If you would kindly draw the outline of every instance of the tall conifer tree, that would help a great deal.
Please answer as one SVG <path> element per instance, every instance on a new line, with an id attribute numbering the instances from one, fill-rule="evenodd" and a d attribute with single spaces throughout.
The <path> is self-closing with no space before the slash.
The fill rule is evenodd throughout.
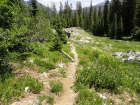
<path id="1" fill-rule="evenodd" d="M 104 21 L 104 30 L 105 34 L 109 35 L 108 34 L 109 28 L 109 0 L 106 0 L 104 7 L 103 15 Z"/>
<path id="2" fill-rule="evenodd" d="M 124 33 L 127 35 L 131 35 L 132 33 L 133 28 L 134 30 L 135 24 L 135 16 L 136 12 L 135 14 L 136 10 L 136 0 L 124 0 L 123 3 L 123 12 L 122 10 L 123 14 L 122 15 L 123 19 Z"/>

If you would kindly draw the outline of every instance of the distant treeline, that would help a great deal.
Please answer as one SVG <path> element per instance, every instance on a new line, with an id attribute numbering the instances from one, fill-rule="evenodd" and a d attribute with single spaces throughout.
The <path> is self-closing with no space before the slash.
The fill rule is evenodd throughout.
<path id="1" fill-rule="evenodd" d="M 122 39 L 122 37 L 130 37 L 137 40 L 140 40 L 140 1 L 138 0 L 112 0 L 111 2 L 108 0 L 105 1 L 105 5 L 98 8 L 95 5 L 95 8 L 92 4 L 92 0 L 91 0 L 90 4 L 90 8 L 83 8 L 82 5 L 81 1 L 77 1 L 76 6 L 76 10 L 72 10 L 72 4 L 69 4 L 68 0 L 63 7 L 63 4 L 60 2 L 59 18 L 60 17 L 63 27 L 80 27 L 86 30 L 87 30 L 91 31 L 94 35 L 103 36 L 107 36 L 114 39 Z M 53 4 L 52 11 L 54 13 L 53 16 L 56 16 L 57 14 L 55 6 L 55 4 Z M 55 18 L 50 22 L 53 24 L 55 23 Z M 103 11 L 102 9 L 103 7 Z"/>

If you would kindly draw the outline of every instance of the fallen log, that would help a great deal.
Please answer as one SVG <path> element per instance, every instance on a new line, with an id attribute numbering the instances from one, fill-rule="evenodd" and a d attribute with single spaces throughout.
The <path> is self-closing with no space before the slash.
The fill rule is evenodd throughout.
<path id="1" fill-rule="evenodd" d="M 75 60 L 68 54 L 62 50 L 60 51 L 65 55 L 73 62 L 75 62 Z"/>

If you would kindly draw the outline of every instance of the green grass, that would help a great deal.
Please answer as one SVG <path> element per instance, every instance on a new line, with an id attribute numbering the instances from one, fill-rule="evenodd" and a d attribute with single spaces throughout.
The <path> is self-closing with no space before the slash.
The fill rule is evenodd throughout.
<path id="1" fill-rule="evenodd" d="M 38 95 L 38 100 L 41 102 L 47 99 L 47 96 L 45 95 L 40 95 L 39 97 Z"/>
<path id="2" fill-rule="evenodd" d="M 0 81 L 0 101 L 5 104 L 5 105 L 10 103 L 11 102 L 15 99 L 20 98 L 20 97 L 25 95 L 26 94 L 25 89 L 25 87 L 29 87 L 30 92 L 37 93 L 39 93 L 43 88 L 43 83 L 40 83 L 37 79 L 33 78 L 32 77 L 28 75 L 24 75 L 21 77 L 17 79 L 16 78 L 14 74 L 10 74 L 12 75 L 7 75 L 5 81 L 1 82 L 3 81 Z"/>
<path id="3" fill-rule="evenodd" d="M 54 99 L 54 95 L 53 94 L 49 94 L 47 97 L 47 103 L 50 103 L 48 104 L 53 105 L 55 101 Z"/>
<path id="4" fill-rule="evenodd" d="M 138 95 L 140 92 L 140 75 L 140 69 L 137 63 L 135 62 L 122 64 L 121 59 L 118 59 L 111 56 L 114 52 L 125 52 L 125 53 L 129 50 L 131 50 L 140 51 L 140 42 L 130 41 L 125 41 L 121 40 L 121 41 L 112 40 L 106 37 L 97 37 L 85 32 L 79 31 L 79 35 L 77 36 L 73 36 L 72 42 L 76 45 L 76 47 L 79 59 L 79 68 L 76 73 L 76 80 L 75 87 L 76 91 L 78 91 L 95 88 L 94 89 L 99 92 L 103 90 L 115 94 L 120 94 L 127 91 L 128 87 L 130 89 L 129 93 L 133 92 L 134 95 L 135 93 L 138 97 L 138 101 L 140 98 Z M 92 38 L 92 40 L 88 43 L 80 42 L 77 40 L 88 37 Z M 110 103 L 114 104 L 116 100 L 108 100 L 108 101 L 104 103 Z M 136 103 L 132 99 L 132 103 Z M 92 105 L 92 102 L 90 102 L 89 105 L 91 104 Z M 76 32 L 78 32 L 77 29 Z"/>
<path id="5" fill-rule="evenodd" d="M 67 63 L 71 61 L 64 55 L 64 54 L 59 51 L 51 51 L 49 50 L 52 44 L 52 42 L 42 42 L 44 43 L 36 42 L 32 42 L 31 45 L 34 50 L 32 54 L 27 59 L 23 61 L 21 61 L 22 64 L 31 68 L 37 69 L 37 71 L 41 73 L 46 72 L 47 72 L 52 69 L 55 69 L 56 67 L 56 65 L 55 64 L 59 62 L 63 62 Z M 74 56 L 71 52 L 70 46 L 69 44 L 65 44 L 64 46 L 63 44 L 63 50 L 73 57 Z M 30 62 L 30 60 L 33 60 L 33 62 Z"/>
<path id="6" fill-rule="evenodd" d="M 62 78 L 66 78 L 66 70 L 62 68 L 59 68 L 58 72 L 64 77 Z"/>
<path id="7" fill-rule="evenodd" d="M 63 46 L 62 50 L 66 52 L 68 54 L 73 58 L 74 58 L 74 54 L 72 52 L 71 54 L 71 49 L 70 44 L 67 44 L 63 45 Z"/>
<path id="8" fill-rule="evenodd" d="M 35 59 L 35 64 L 41 67 L 43 67 L 48 70 L 55 69 L 56 68 L 54 63 L 44 61 L 39 59 Z"/>

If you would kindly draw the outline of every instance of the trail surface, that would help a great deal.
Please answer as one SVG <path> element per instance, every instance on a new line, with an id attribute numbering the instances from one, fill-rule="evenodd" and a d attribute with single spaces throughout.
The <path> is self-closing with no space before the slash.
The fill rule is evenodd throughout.
<path id="1" fill-rule="evenodd" d="M 60 81 L 62 82 L 64 86 L 64 90 L 60 97 L 58 98 L 56 103 L 53 105 L 73 105 L 75 101 L 76 93 L 74 93 L 74 91 L 72 89 L 73 86 L 75 81 L 75 76 L 76 68 L 78 65 L 78 56 L 76 52 L 75 47 L 72 43 L 71 46 L 71 50 L 74 55 L 74 58 L 75 62 L 71 62 L 68 67 L 67 70 L 67 77 Z"/>
<path id="2" fill-rule="evenodd" d="M 76 62 L 73 62 L 69 63 L 67 67 L 65 68 L 66 70 L 66 78 L 59 77 L 55 78 L 59 80 L 63 83 L 64 88 L 63 92 L 59 95 L 55 96 L 55 104 L 53 105 L 73 105 L 75 101 L 75 98 L 77 94 L 74 92 L 72 88 L 74 84 L 75 80 L 75 76 L 76 68 L 78 65 L 78 56 L 76 52 L 75 46 L 73 44 L 69 44 L 71 45 L 71 51 L 74 55 L 74 61 Z M 40 93 L 42 94 L 47 93 L 45 94 L 49 93 L 50 86 L 49 85 L 49 81 L 50 79 L 47 73 L 38 73 L 38 72 L 31 69 L 25 67 L 24 70 L 23 74 L 27 74 L 26 73 L 30 75 L 35 78 L 36 78 L 40 81 L 43 82 L 44 86 L 44 90 Z M 37 97 L 40 95 L 38 94 L 29 93 L 22 98 L 11 104 L 12 105 L 38 105 L 40 102 Z M 48 104 L 44 102 L 44 103 L 41 104 L 43 105 L 48 105 Z"/>

